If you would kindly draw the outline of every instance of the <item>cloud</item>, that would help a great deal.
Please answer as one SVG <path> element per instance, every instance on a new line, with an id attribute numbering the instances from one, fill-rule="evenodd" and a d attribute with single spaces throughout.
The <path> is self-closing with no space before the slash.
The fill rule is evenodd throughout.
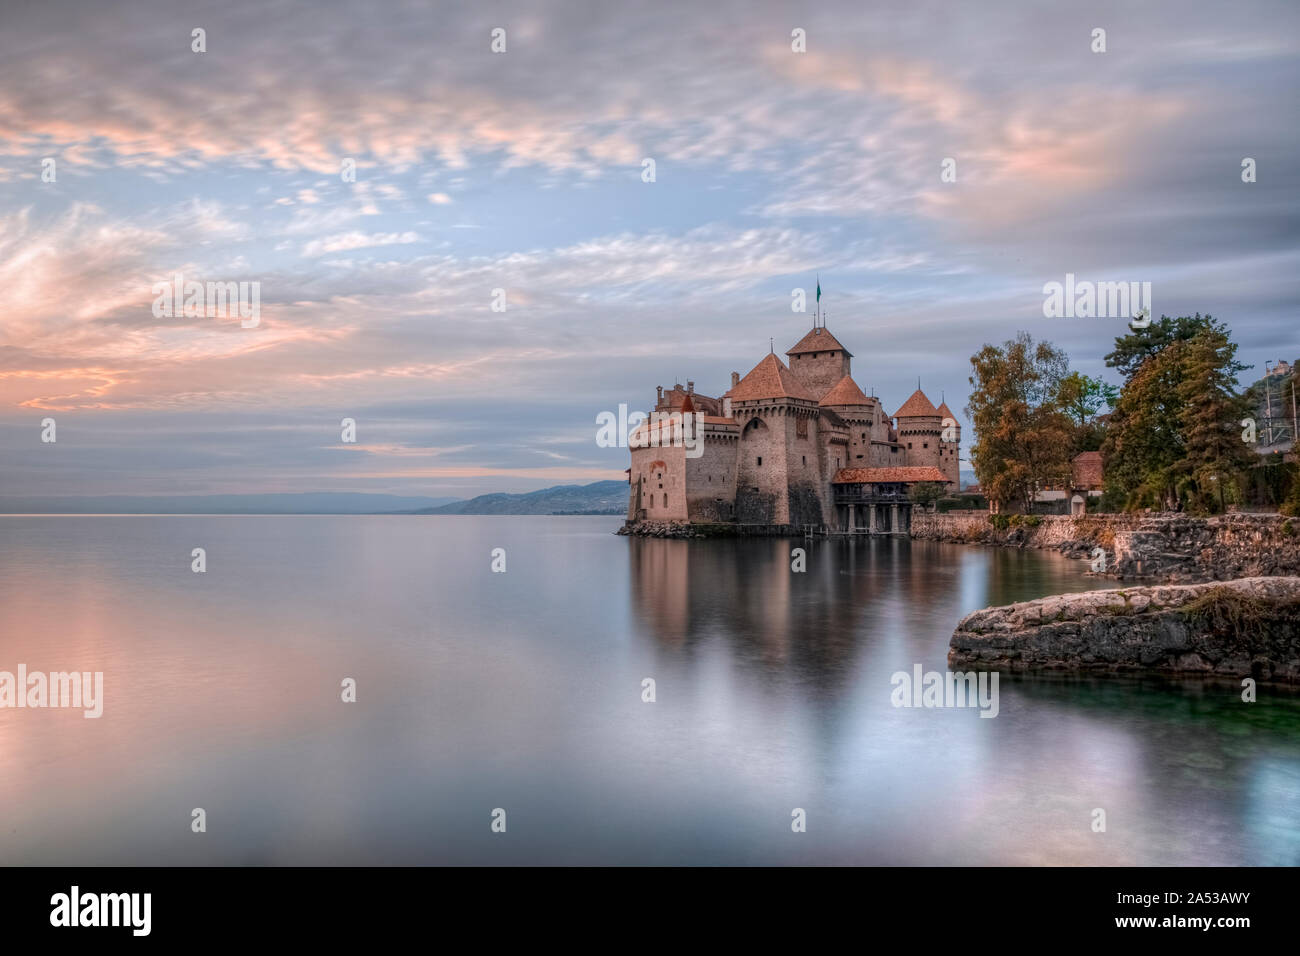
<path id="1" fill-rule="evenodd" d="M 368 234 L 357 231 L 347 232 L 308 242 L 303 249 L 302 256 L 313 257 L 331 253 L 398 244 L 407 244 L 419 242 L 421 237 L 414 232 L 409 231 L 401 233 L 376 233 Z"/>

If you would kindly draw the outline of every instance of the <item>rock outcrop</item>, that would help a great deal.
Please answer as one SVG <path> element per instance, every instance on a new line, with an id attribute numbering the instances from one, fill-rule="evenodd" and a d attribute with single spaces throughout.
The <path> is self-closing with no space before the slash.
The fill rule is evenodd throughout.
<path id="1" fill-rule="evenodd" d="M 1003 670 L 1148 671 L 1187 675 L 1255 678 L 1260 681 L 1300 683 L 1300 577 L 1254 577 L 1219 583 L 1138 587 L 1061 595 L 978 611 L 964 617 L 951 639 L 948 659 L 950 670 Z"/>

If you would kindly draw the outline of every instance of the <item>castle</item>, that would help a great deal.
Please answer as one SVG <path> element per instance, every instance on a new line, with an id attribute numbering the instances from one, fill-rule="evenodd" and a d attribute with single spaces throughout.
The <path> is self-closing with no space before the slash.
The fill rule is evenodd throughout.
<path id="1" fill-rule="evenodd" d="M 919 388 L 890 416 L 876 397 L 866 395 L 850 375 L 851 354 L 824 326 L 815 326 L 787 352 L 788 366 L 773 353 L 764 357 L 745 377 L 732 371 L 730 389 L 717 399 L 696 392 L 692 381 L 666 390 L 660 385 L 654 413 L 629 436 L 630 451 L 628 525 L 650 522 L 727 523 L 792 529 L 817 528 L 839 533 L 906 534 L 910 525 L 909 487 L 922 482 L 940 483 L 950 492 L 958 491 L 960 429 L 945 403 L 936 408 Z"/>

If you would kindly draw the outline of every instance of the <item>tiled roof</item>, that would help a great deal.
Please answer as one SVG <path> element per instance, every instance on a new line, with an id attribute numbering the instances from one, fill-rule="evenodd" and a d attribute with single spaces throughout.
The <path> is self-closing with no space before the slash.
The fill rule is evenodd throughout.
<path id="1" fill-rule="evenodd" d="M 818 403 L 822 406 L 861 406 L 868 405 L 872 403 L 849 375 L 845 375 L 841 380 L 826 393 Z"/>
<path id="2" fill-rule="evenodd" d="M 817 401 L 797 380 L 787 367 L 773 354 L 769 352 L 728 394 L 733 402 L 746 401 L 775 398 L 792 398 L 813 401 Z"/>
<path id="3" fill-rule="evenodd" d="M 948 479 L 940 470 L 932 466 L 912 466 L 906 467 L 863 468 L 841 469 L 837 471 L 832 483 L 841 484 L 874 483 L 900 482 L 905 483 L 928 482 L 946 483 Z"/>
<path id="4" fill-rule="evenodd" d="M 951 418 L 955 423 L 956 417 L 951 410 L 947 407 L 946 402 L 941 402 L 941 403 L 937 410 L 940 415 L 946 418 Z"/>
<path id="5" fill-rule="evenodd" d="M 851 353 L 831 335 L 826 328 L 816 328 L 811 330 L 793 347 L 786 352 L 787 355 L 825 351 L 841 350 L 851 357 Z"/>
<path id="6" fill-rule="evenodd" d="M 927 416 L 932 417 L 940 414 L 920 389 L 917 389 L 907 401 L 894 414 L 893 418 L 906 417 Z"/>

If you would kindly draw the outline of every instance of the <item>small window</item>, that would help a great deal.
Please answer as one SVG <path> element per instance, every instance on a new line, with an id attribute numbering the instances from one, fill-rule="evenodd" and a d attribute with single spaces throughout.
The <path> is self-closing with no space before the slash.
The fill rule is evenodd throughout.
<path id="1" fill-rule="evenodd" d="M 911 442 L 909 442 L 907 447 L 910 451 L 913 447 L 913 446 Z"/>
<path id="2" fill-rule="evenodd" d="M 668 497 L 666 493 L 665 493 L 663 497 L 663 503 L 664 507 L 667 507 L 668 503 Z"/>
<path id="3" fill-rule="evenodd" d="M 762 457 L 758 455 L 757 460 L 757 466 L 762 466 Z"/>
<path id="4" fill-rule="evenodd" d="M 801 456 L 803 465 L 806 466 L 806 456 Z"/>
<path id="5" fill-rule="evenodd" d="M 862 454 L 858 454 L 857 456 L 856 454 L 856 459 L 862 459 L 864 456 Z"/>
<path id="6" fill-rule="evenodd" d="M 923 444 L 923 449 L 928 449 L 928 442 L 924 443 Z"/>

